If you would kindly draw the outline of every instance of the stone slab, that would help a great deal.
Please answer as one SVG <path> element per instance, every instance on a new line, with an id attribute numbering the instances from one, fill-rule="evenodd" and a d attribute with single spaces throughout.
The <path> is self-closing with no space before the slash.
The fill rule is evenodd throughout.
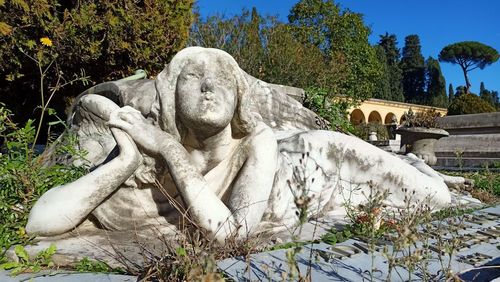
<path id="1" fill-rule="evenodd" d="M 18 282 L 22 281 L 45 282 L 79 282 L 83 281 L 104 282 L 131 282 L 138 281 L 138 277 L 134 276 L 114 274 L 102 273 L 84 273 L 61 271 L 51 271 L 45 270 L 38 273 L 28 273 L 20 274 L 16 276 L 10 276 L 10 273 L 7 271 L 0 271 L 0 281 L 5 282 Z"/>
<path id="2" fill-rule="evenodd" d="M 390 277 L 392 281 L 409 280 L 409 270 L 397 266 L 389 275 L 388 269 L 387 254 L 392 252 L 392 245 L 388 242 L 379 242 L 371 248 L 367 243 L 357 239 L 351 239 L 333 246 L 323 243 L 312 243 L 303 247 L 295 256 L 300 273 L 304 275 L 310 266 L 313 281 L 361 281 L 365 279 L 376 281 L 385 281 Z M 444 234 L 441 238 L 449 240 L 456 239 L 460 244 L 457 252 L 450 257 L 446 254 L 441 253 L 442 247 L 437 240 L 432 238 L 425 242 L 419 242 L 409 250 L 423 249 L 424 243 L 430 246 L 424 254 L 428 257 L 425 273 L 432 275 L 431 280 L 442 280 L 441 263 L 448 264 L 455 273 L 464 273 L 468 270 L 476 268 L 500 257 L 500 251 L 497 247 L 500 243 L 500 205 L 495 207 L 487 208 L 473 213 L 455 221 L 448 220 L 448 224 L 456 226 L 460 225 L 455 234 Z M 291 273 L 287 253 L 293 249 L 283 249 L 251 255 L 249 259 L 241 258 L 231 258 L 219 262 L 218 266 L 229 278 L 238 281 L 268 280 L 272 281 L 281 280 Z M 417 270 L 411 276 L 417 280 L 424 279 L 424 272 Z M 394 257 L 403 257 L 405 253 L 397 253 Z M 433 222 L 435 225 L 444 223 Z"/>

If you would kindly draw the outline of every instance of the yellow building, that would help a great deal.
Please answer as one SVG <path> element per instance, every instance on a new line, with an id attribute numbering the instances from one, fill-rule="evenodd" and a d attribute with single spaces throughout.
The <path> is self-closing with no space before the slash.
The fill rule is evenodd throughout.
<path id="1" fill-rule="evenodd" d="M 376 99 L 372 98 L 364 101 L 357 107 L 349 109 L 350 121 L 355 125 L 362 123 L 368 123 L 391 124 L 394 122 L 401 124 L 404 119 L 404 113 L 409 111 L 410 107 L 414 113 L 421 112 L 432 109 L 435 109 L 441 116 L 445 116 L 447 113 L 447 109 L 421 105 L 399 102 Z"/>

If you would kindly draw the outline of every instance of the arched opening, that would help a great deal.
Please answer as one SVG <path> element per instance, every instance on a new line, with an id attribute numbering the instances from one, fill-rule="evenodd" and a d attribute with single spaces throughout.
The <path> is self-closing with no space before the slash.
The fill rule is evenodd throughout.
<path id="1" fill-rule="evenodd" d="M 366 121 L 364 113 L 359 109 L 356 109 L 352 111 L 350 115 L 350 120 L 353 125 L 360 125 L 358 124 L 366 123 Z"/>
<path id="2" fill-rule="evenodd" d="M 400 125 L 404 123 L 406 120 L 406 119 L 405 115 L 402 115 L 400 119 L 400 124 L 399 122 Z"/>
<path id="3" fill-rule="evenodd" d="M 368 119 L 368 123 L 375 123 L 380 124 L 382 123 L 382 119 L 380 114 L 376 111 L 372 111 L 369 115 Z"/>
<path id="4" fill-rule="evenodd" d="M 395 114 L 391 112 L 387 114 L 384 121 L 384 124 L 388 125 L 393 124 L 397 124 L 398 120 Z"/>

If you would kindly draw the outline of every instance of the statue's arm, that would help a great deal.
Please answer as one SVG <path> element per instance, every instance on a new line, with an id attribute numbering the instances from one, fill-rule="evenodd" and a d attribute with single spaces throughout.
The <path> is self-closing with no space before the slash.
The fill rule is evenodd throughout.
<path id="1" fill-rule="evenodd" d="M 120 152 L 118 156 L 97 168 L 88 174 L 70 183 L 50 189 L 40 197 L 31 210 L 26 228 L 27 233 L 45 236 L 62 234 L 74 228 L 80 223 L 104 200 L 131 176 L 140 164 L 140 155 L 135 144 L 128 134 L 119 129 L 112 128 L 111 131 L 119 147 Z M 103 97 L 94 97 L 97 95 L 88 95 L 87 99 L 82 99 L 83 107 L 99 115 L 106 120 L 112 111 L 118 109 L 117 105 Z"/>
<path id="2" fill-rule="evenodd" d="M 224 204 L 190 160 L 188 153 L 180 143 L 170 141 L 166 138 L 160 153 L 166 161 L 173 179 L 182 195 L 190 213 L 198 224 L 213 234 L 217 240 L 222 242 L 231 235 L 242 236 L 248 235 L 251 230 L 259 223 L 266 209 L 273 183 L 277 160 L 277 143 L 271 130 L 264 125 L 258 129 L 254 136 L 250 136 L 251 140 L 246 148 L 248 156 L 233 185 L 228 205 Z"/>
<path id="3" fill-rule="evenodd" d="M 278 147 L 276 139 L 271 129 L 264 124 L 260 124 L 250 138 L 250 143 L 247 148 L 248 152 L 248 158 L 238 174 L 238 177 L 233 185 L 231 194 L 228 205 L 233 212 L 233 216 L 236 222 L 240 227 L 238 233 L 243 236 L 250 233 L 261 221 L 262 217 L 268 206 L 268 202 L 271 192 L 277 167 L 278 157 Z"/>
<path id="4" fill-rule="evenodd" d="M 124 107 L 122 112 L 110 118 L 110 125 L 123 129 L 143 148 L 150 153 L 158 155 L 165 160 L 172 178 L 181 194 L 190 214 L 198 225 L 212 233 L 217 240 L 222 241 L 233 234 L 246 235 L 260 220 L 267 206 L 267 201 L 272 188 L 277 158 L 277 145 L 270 129 L 264 125 L 251 136 L 247 137 L 251 142 L 242 150 L 247 150 L 247 159 L 239 173 L 235 182 L 228 206 L 220 199 L 195 165 L 191 162 L 189 154 L 183 146 L 169 134 L 154 126 L 147 123 L 138 111 Z M 245 228 L 238 228 L 241 224 Z"/>

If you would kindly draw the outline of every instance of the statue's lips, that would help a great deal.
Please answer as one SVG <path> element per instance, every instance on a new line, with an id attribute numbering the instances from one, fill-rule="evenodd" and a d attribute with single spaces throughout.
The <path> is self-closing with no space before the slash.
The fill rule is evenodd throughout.
<path id="1" fill-rule="evenodd" d="M 202 111 L 211 110 L 213 110 L 217 108 L 220 104 L 218 100 L 213 97 L 205 97 L 205 98 L 201 103 L 201 107 L 200 107 Z"/>

